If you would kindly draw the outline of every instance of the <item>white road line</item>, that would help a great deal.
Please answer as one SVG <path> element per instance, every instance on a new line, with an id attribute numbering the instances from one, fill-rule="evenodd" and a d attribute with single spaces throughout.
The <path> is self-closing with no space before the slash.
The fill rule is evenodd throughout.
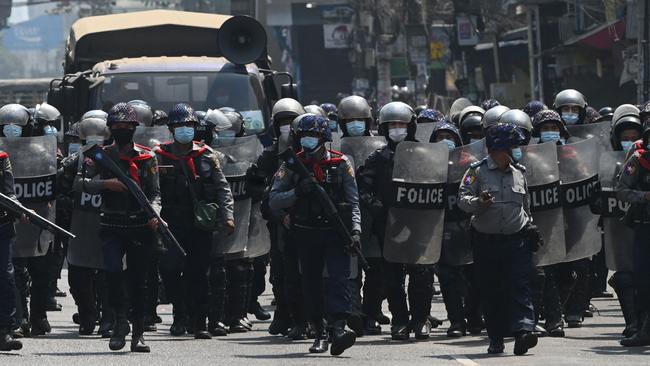
<path id="1" fill-rule="evenodd" d="M 480 366 L 479 364 L 461 355 L 456 356 L 452 355 L 452 358 L 456 361 L 462 365 L 467 366 Z"/>

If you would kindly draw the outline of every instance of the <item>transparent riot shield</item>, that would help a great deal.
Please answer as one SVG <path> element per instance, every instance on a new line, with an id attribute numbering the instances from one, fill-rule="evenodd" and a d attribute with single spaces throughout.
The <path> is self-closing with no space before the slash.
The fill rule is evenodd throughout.
<path id="1" fill-rule="evenodd" d="M 416 140 L 420 142 L 426 143 L 429 142 L 431 136 L 434 129 L 437 124 L 438 123 L 419 123 L 417 124 L 416 135 Z"/>
<path id="2" fill-rule="evenodd" d="M 28 208 L 35 210 L 40 215 L 53 222 L 55 221 L 56 174 L 57 168 L 56 154 L 57 150 L 57 141 L 55 136 L 38 136 L 40 137 L 0 138 L 0 150 L 7 152 L 12 165 L 14 177 L 14 187 L 17 199 Z M 45 255 L 53 238 L 53 234 L 46 230 L 41 229 L 31 224 L 17 222 L 16 227 L 16 239 L 13 250 L 13 257 L 33 257 Z"/>
<path id="3" fill-rule="evenodd" d="M 625 161 L 626 152 L 621 151 L 608 151 L 600 155 L 599 176 L 601 184 L 601 191 L 600 204 L 602 212 L 601 216 L 602 220 L 605 253 L 607 268 L 613 271 L 630 271 L 634 270 L 634 234 L 633 230 L 623 223 L 621 219 L 629 207 L 629 203 L 621 201 L 617 198 L 615 188 L 618 180 L 618 176 Z"/>
<path id="4" fill-rule="evenodd" d="M 578 137 L 583 139 L 594 138 L 597 140 L 597 146 L 600 151 L 611 151 L 612 149 L 610 141 L 611 126 L 611 122 L 606 121 L 604 122 L 567 126 L 568 130 L 573 137 Z"/>
<path id="5" fill-rule="evenodd" d="M 327 143 L 327 148 L 331 150 L 340 151 L 341 148 L 342 134 L 340 131 L 336 131 L 331 133 L 332 138 L 331 142 Z"/>
<path id="6" fill-rule="evenodd" d="M 100 210 L 102 202 L 101 194 L 94 195 L 86 192 L 75 192 L 71 220 L 71 230 L 77 237 L 68 241 L 67 260 L 70 264 L 81 267 L 100 269 L 105 269 L 102 247 L 102 241 L 99 236 L 100 222 Z M 83 160 L 79 159 L 79 164 L 81 167 Z M 99 179 L 98 175 L 92 179 Z"/>
<path id="7" fill-rule="evenodd" d="M 597 226 L 598 216 L 593 214 L 590 208 L 598 183 L 598 175 L 599 155 L 598 141 L 595 137 L 562 146 L 557 146 L 561 185 L 561 197 L 564 216 L 566 256 L 562 262 L 567 262 L 589 257 L 598 253 L 601 248 L 601 242 L 600 233 Z"/>
<path id="8" fill-rule="evenodd" d="M 152 148 L 158 145 L 171 141 L 173 141 L 173 137 L 168 127 L 166 126 L 143 126 L 139 125 L 136 129 L 133 139 L 134 143 L 150 148 Z"/>
<path id="9" fill-rule="evenodd" d="M 556 143 L 548 143 L 529 145 L 522 148 L 523 157 L 521 162 L 526 168 L 526 177 L 529 191 L 530 205 L 533 221 L 540 231 L 544 244 L 533 256 L 534 261 L 537 266 L 545 266 L 562 262 L 566 256 L 566 251 L 564 227 L 564 218 L 561 199 L 560 176 L 557 153 Z"/>
<path id="10" fill-rule="evenodd" d="M 341 152 L 349 158 L 355 170 L 364 164 L 369 155 L 378 149 L 386 145 L 386 139 L 382 136 L 360 136 L 356 137 L 344 137 L 341 141 Z M 365 257 L 372 258 L 377 258 L 382 256 L 380 243 L 376 237 L 372 235 L 373 219 L 371 214 L 361 205 L 362 227 L 362 250 Z"/>
<path id="11" fill-rule="evenodd" d="M 242 257 L 246 256 L 246 250 L 250 227 L 252 207 L 252 202 L 246 191 L 246 173 L 248 169 L 257 158 L 258 154 L 259 141 L 256 136 L 247 136 L 236 138 L 231 145 L 225 146 L 218 146 L 214 149 L 223 155 L 221 160 L 223 172 L 230 185 L 235 202 L 234 207 L 234 214 L 236 227 L 234 233 L 230 236 L 226 236 L 220 232 L 216 232 L 213 236 L 213 253 L 217 256 L 231 256 Z"/>
<path id="12" fill-rule="evenodd" d="M 385 233 L 383 254 L 385 259 L 390 262 L 413 264 L 433 264 L 439 260 L 444 226 L 444 191 L 447 180 L 449 151 L 447 146 L 443 144 L 420 143 L 406 141 L 398 144 L 394 158 L 393 183 L 393 200 L 389 204 Z"/>
<path id="13" fill-rule="evenodd" d="M 472 144 L 462 146 L 450 151 L 447 182 L 447 186 L 445 192 L 445 210 L 444 231 L 442 243 L 442 252 L 440 261 L 446 264 L 453 265 L 463 265 L 472 263 L 473 259 L 470 234 L 469 229 L 469 220 L 470 216 L 461 210 L 457 206 L 460 183 L 463 176 L 471 164 L 484 158 L 487 154 L 485 140 L 481 140 Z"/>

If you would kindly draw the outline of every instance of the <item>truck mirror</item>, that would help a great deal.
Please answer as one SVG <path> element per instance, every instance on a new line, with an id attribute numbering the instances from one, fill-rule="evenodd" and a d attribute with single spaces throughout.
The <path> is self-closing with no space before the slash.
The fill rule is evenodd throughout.
<path id="1" fill-rule="evenodd" d="M 298 100 L 297 85 L 294 83 L 287 83 L 281 85 L 281 97 L 284 98 L 292 98 Z"/>

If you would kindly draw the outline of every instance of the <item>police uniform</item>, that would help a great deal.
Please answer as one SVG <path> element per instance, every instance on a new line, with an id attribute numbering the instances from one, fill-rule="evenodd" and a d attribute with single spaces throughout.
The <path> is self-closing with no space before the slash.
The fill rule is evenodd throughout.
<path id="1" fill-rule="evenodd" d="M 5 211 L 0 211 L 0 351 L 4 351 L 17 350 L 22 348 L 22 344 L 11 337 L 11 331 L 16 323 L 15 312 L 16 314 L 16 299 L 15 295 L 16 287 L 14 277 L 14 269 L 12 259 L 12 248 L 15 235 L 15 231 L 13 222 L 14 218 Z M 11 165 L 8 154 L 4 152 L 0 152 L 0 192 L 14 200 L 17 200 L 14 190 L 14 180 Z"/>
<path id="2" fill-rule="evenodd" d="M 634 228 L 634 284 L 636 291 L 636 310 L 640 317 L 639 322 L 639 328 L 635 335 L 622 340 L 621 344 L 628 346 L 650 345 L 650 267 L 648 263 L 650 256 L 650 247 L 647 242 L 650 237 L 650 211 L 645 194 L 650 191 L 650 152 L 644 149 L 637 149 L 626 162 L 619 177 L 617 189 L 617 195 L 620 200 L 631 204 L 626 215 L 626 221 L 632 224 Z"/>
<path id="3" fill-rule="evenodd" d="M 174 306 L 174 320 L 189 316 L 195 333 L 206 330 L 206 320 L 208 308 L 208 272 L 212 237 L 212 233 L 194 227 L 193 200 L 189 185 L 191 184 L 196 200 L 216 204 L 220 207 L 224 222 L 233 219 L 233 199 L 230 187 L 223 174 L 219 161 L 211 148 L 201 143 L 194 143 L 190 151 L 186 152 L 180 149 L 178 143 L 174 142 L 158 146 L 154 150 L 159 158 L 160 181 L 162 208 L 161 215 L 168 224 L 172 232 L 187 253 L 187 257 L 183 258 L 176 248 L 169 248 L 161 262 L 161 273 L 168 297 Z"/>
<path id="4" fill-rule="evenodd" d="M 103 241 L 103 249 L 107 275 L 109 301 L 116 314 L 116 320 L 112 338 L 125 336 L 129 330 L 126 318 L 130 302 L 134 341 L 142 337 L 144 329 L 146 278 L 154 243 L 154 231 L 147 225 L 149 218 L 131 193 L 104 190 L 104 180 L 116 178 L 108 171 L 101 169 L 87 158 L 75 184 L 75 189 L 82 190 L 91 194 L 102 194 L 100 237 Z M 106 153 L 119 167 L 128 176 L 140 185 L 151 205 L 157 212 L 161 211 L 158 165 L 155 155 L 147 148 L 135 144 L 127 153 L 121 153 L 117 143 L 103 148 Z M 125 254 L 128 271 L 124 272 L 122 260 Z M 128 301 L 123 291 L 124 285 L 129 291 Z M 101 179 L 93 180 L 91 178 L 98 175 Z"/>
<path id="5" fill-rule="evenodd" d="M 322 315 L 326 315 L 329 322 L 340 329 L 344 327 L 349 314 L 351 297 L 348 281 L 350 274 L 350 258 L 345 252 L 341 238 L 327 218 L 320 204 L 313 195 L 301 197 L 296 196 L 296 187 L 300 178 L 290 170 L 286 164 L 282 164 L 275 176 L 270 194 L 269 207 L 274 210 L 285 210 L 290 215 L 292 236 L 298 249 L 302 279 L 305 311 L 309 321 L 316 325 L 317 333 L 323 333 Z M 360 232 L 361 224 L 357 187 L 351 162 L 343 155 L 334 151 L 326 151 L 321 159 L 314 161 L 308 161 L 300 153 L 299 156 L 336 205 L 340 207 L 344 206 L 349 214 L 347 218 L 350 230 Z M 323 268 L 327 269 L 328 277 L 323 279 Z M 325 299 L 325 309 L 323 309 L 323 295 Z"/>
<path id="6" fill-rule="evenodd" d="M 490 156 L 471 166 L 462 179 L 459 191 L 459 207 L 464 211 L 472 214 L 471 227 L 473 232 L 474 262 L 476 273 L 480 283 L 482 302 L 488 333 L 491 341 L 502 342 L 503 337 L 524 332 L 532 332 L 534 327 L 534 316 L 530 282 L 533 270 L 532 255 L 520 232 L 530 220 L 529 199 L 524 167 L 517 163 L 511 164 L 505 172 L 500 170 L 495 162 Z M 482 207 L 479 202 L 479 193 L 486 191 L 495 198 L 495 202 L 488 206 Z"/>

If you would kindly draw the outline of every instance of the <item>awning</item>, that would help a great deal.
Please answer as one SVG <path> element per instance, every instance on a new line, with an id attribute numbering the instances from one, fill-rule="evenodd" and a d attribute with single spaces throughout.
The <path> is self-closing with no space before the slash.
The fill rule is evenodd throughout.
<path id="1" fill-rule="evenodd" d="M 617 42 L 623 38 L 625 34 L 625 19 L 619 20 L 602 25 L 588 32 L 572 38 L 564 42 L 565 46 L 575 45 L 593 48 L 601 50 L 606 50 L 611 49 L 615 42 Z"/>

